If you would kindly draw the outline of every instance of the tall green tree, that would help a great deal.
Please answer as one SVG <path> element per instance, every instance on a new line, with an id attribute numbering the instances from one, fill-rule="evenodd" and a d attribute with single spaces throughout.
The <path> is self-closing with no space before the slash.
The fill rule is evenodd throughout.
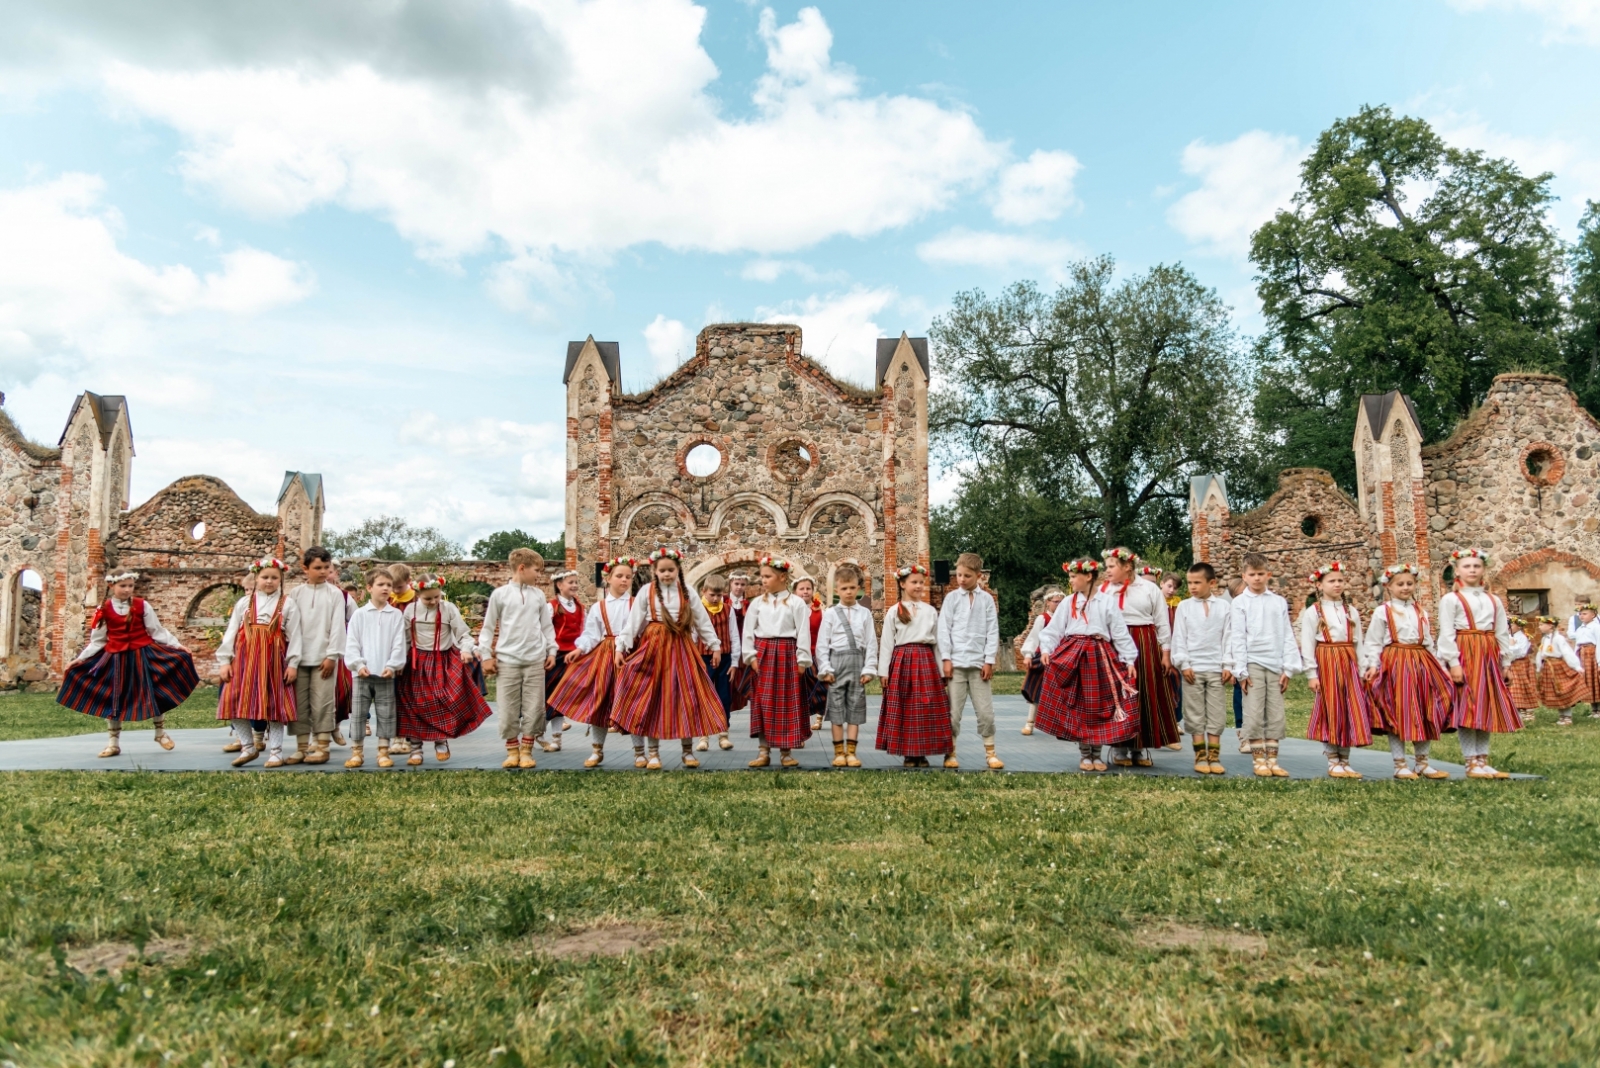
<path id="1" fill-rule="evenodd" d="M 1268 329 L 1259 349 L 1260 376 L 1255 401 L 1256 418 L 1275 442 L 1278 465 L 1327 467 L 1348 487 L 1355 481 L 1349 442 L 1359 394 L 1400 389 L 1412 398 L 1425 434 L 1441 437 L 1484 396 L 1493 376 L 1513 368 L 1557 368 L 1559 353 L 1561 243 L 1548 222 L 1550 174 L 1524 176 L 1511 162 L 1446 145 L 1424 120 L 1394 115 L 1387 107 L 1366 107 L 1322 133 L 1301 170 L 1301 186 L 1292 204 L 1253 235 L 1251 254 Z"/>
<path id="2" fill-rule="evenodd" d="M 565 558 L 564 532 L 551 542 L 543 541 L 519 529 L 491 533 L 473 545 L 473 558 L 483 560 L 506 560 L 512 550 L 521 547 L 531 548 L 538 552 L 548 561 L 559 561 Z"/>
<path id="3" fill-rule="evenodd" d="M 1570 251 L 1569 274 L 1571 281 L 1570 324 L 1564 340 L 1564 373 L 1583 404 L 1590 412 L 1600 414 L 1600 203 L 1590 201 L 1580 222 L 1578 239 Z"/>
<path id="4" fill-rule="evenodd" d="M 367 558 L 395 561 L 434 561 L 460 559 L 465 555 L 462 546 L 446 538 L 437 528 L 416 526 L 399 517 L 385 515 L 371 518 L 345 532 L 325 532 L 324 543 L 335 556 L 346 559 Z"/>

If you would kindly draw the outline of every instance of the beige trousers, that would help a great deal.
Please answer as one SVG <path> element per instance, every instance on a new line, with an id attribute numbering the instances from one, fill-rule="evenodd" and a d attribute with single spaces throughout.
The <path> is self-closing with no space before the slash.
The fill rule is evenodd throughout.
<path id="1" fill-rule="evenodd" d="M 959 737 L 962 717 L 969 695 L 974 707 L 980 737 L 987 743 L 992 742 L 995 734 L 992 688 L 991 683 L 982 679 L 982 667 L 953 667 L 952 676 L 947 683 L 951 717 L 952 739 Z"/>
<path id="2" fill-rule="evenodd" d="M 543 663 L 512 664 L 500 659 L 498 663 L 496 698 L 500 736 L 505 741 L 536 738 L 544 731 L 546 718 L 544 685 L 545 675 Z"/>
<path id="3" fill-rule="evenodd" d="M 1243 696 L 1243 732 L 1246 740 L 1282 741 L 1286 734 L 1286 725 L 1284 696 L 1280 688 L 1280 674 L 1269 670 L 1262 665 L 1249 664 L 1250 689 Z"/>

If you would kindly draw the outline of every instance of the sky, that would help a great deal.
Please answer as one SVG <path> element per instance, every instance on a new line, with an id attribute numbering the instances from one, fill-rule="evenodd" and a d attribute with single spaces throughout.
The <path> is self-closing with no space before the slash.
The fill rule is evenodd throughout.
<path id="1" fill-rule="evenodd" d="M 955 293 L 1030 279 L 1053 286 L 1076 259 L 1110 254 L 1125 274 L 1180 261 L 1230 304 L 1245 335 L 1261 324 L 1246 252 L 1250 233 L 1293 197 L 1299 162 L 1322 129 L 1370 103 L 1427 119 L 1449 141 L 1554 174 L 1556 226 L 1570 239 L 1586 199 L 1600 196 L 1600 0 L 1399 0 L 1337 4 L 826 1 L 813 6 L 740 0 L 291 0 L 0 0 L 0 342 L 0 385 L 8 412 L 32 438 L 54 445 L 78 391 L 128 395 L 135 439 L 134 504 L 188 473 L 217 474 L 258 510 L 270 513 L 285 469 L 324 474 L 329 529 L 391 513 L 463 542 L 514 526 L 550 538 L 564 526 L 563 360 L 569 339 L 618 340 L 625 388 L 643 389 L 689 356 L 703 324 L 742 320 L 798 322 L 806 351 L 842 378 L 869 385 L 876 337 L 924 334 Z M 936 472 L 936 504 L 956 480 Z"/>

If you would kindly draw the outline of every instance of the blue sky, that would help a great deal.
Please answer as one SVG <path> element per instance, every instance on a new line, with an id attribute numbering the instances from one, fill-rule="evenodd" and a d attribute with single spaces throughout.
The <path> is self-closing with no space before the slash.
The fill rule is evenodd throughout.
<path id="1" fill-rule="evenodd" d="M 129 394 L 136 440 L 135 503 L 184 473 L 216 473 L 266 511 L 285 468 L 323 472 L 334 528 L 385 512 L 436 525 L 462 542 L 510 525 L 551 537 L 562 528 L 564 343 L 589 335 L 621 342 L 626 385 L 640 388 L 674 366 L 708 320 L 797 320 L 809 352 L 845 378 L 868 380 L 874 337 L 923 332 L 956 291 L 1030 278 L 1051 283 L 1074 258 L 1110 253 L 1126 271 L 1181 260 L 1234 306 L 1243 332 L 1259 324 L 1245 251 L 1249 233 L 1292 195 L 1298 161 L 1322 128 L 1370 102 L 1427 118 L 1451 141 L 1556 173 L 1556 223 L 1570 237 L 1585 198 L 1600 199 L 1600 0 L 1444 0 L 1400 4 L 778 3 L 670 0 L 407 0 L 406 4 L 153 0 L 133 13 L 114 0 L 1 1 L 0 174 L 0 382 L 10 414 L 35 438 L 53 442 L 78 390 Z"/>

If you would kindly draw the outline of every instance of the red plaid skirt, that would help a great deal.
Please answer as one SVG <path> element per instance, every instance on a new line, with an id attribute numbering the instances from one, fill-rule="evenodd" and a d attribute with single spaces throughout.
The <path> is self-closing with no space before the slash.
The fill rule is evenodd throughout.
<path id="1" fill-rule="evenodd" d="M 1029 662 L 1021 689 L 1021 693 L 1027 703 L 1035 706 L 1039 704 L 1042 686 L 1046 670 L 1036 657 Z"/>
<path id="2" fill-rule="evenodd" d="M 1317 642 L 1315 655 L 1319 684 L 1307 730 L 1309 739 L 1340 747 L 1364 747 L 1371 744 L 1374 714 L 1366 688 L 1360 676 L 1359 661 L 1354 642 Z"/>
<path id="3" fill-rule="evenodd" d="M 1502 674 L 1498 641 L 1494 632 L 1463 628 L 1456 633 L 1460 665 L 1465 681 L 1455 688 L 1452 718 L 1454 727 L 1498 733 L 1510 733 L 1521 729 L 1523 725 L 1521 717 L 1513 702 Z"/>
<path id="4" fill-rule="evenodd" d="M 1538 689 L 1542 706 L 1560 711 L 1567 711 L 1587 698 L 1588 684 L 1584 674 L 1574 670 L 1558 657 L 1548 657 L 1537 673 Z"/>
<path id="5" fill-rule="evenodd" d="M 1514 705 L 1520 711 L 1529 711 L 1537 709 L 1541 705 L 1536 666 L 1536 659 L 1532 653 L 1513 661 L 1508 672 L 1508 688 Z"/>
<path id="6" fill-rule="evenodd" d="M 1137 737 L 1140 729 L 1139 696 L 1132 686 L 1118 678 L 1121 667 L 1115 660 L 1113 648 L 1107 640 L 1075 633 L 1065 637 L 1052 654 L 1041 685 L 1035 724 L 1038 729 L 1059 739 L 1093 745 L 1113 745 L 1125 743 Z"/>
<path id="7" fill-rule="evenodd" d="M 727 731 L 726 715 L 691 634 L 676 634 L 663 622 L 649 622 L 636 648 L 629 654 L 617 676 L 611 720 L 626 733 L 660 739 L 678 739 L 714 735 Z"/>
<path id="8" fill-rule="evenodd" d="M 1181 739 L 1176 717 L 1176 704 L 1169 677 L 1163 664 L 1157 631 L 1153 624 L 1140 624 L 1127 627 L 1139 653 L 1135 665 L 1140 715 L 1139 744 L 1140 748 L 1157 748 L 1177 742 Z"/>
<path id="9" fill-rule="evenodd" d="M 1377 718 L 1373 730 L 1409 742 L 1430 741 L 1439 738 L 1442 731 L 1449 729 L 1453 684 L 1435 656 L 1422 644 L 1391 643 L 1383 650 L 1377 674 L 1370 687 L 1371 702 Z"/>
<path id="10" fill-rule="evenodd" d="M 934 646 L 920 643 L 899 645 L 895 648 L 888 677 L 883 682 L 883 694 L 874 747 L 902 757 L 921 757 L 947 754 L 954 748 L 948 691 L 939 669 Z"/>
<path id="11" fill-rule="evenodd" d="M 198 685 L 198 677 L 190 654 L 185 650 L 154 643 L 115 653 L 103 652 L 87 660 L 77 661 L 67 667 L 57 697 L 59 704 L 92 716 L 129 722 L 151 719 L 181 705 Z"/>
<path id="12" fill-rule="evenodd" d="M 808 717 L 808 694 L 798 669 L 796 640 L 791 638 L 758 638 L 756 642 L 757 657 L 754 684 L 750 699 L 750 736 L 762 740 L 763 744 L 781 749 L 791 749 L 802 745 L 811 735 Z"/>
<path id="13" fill-rule="evenodd" d="M 555 709 L 575 722 L 588 724 L 602 731 L 609 729 L 616 681 L 616 672 L 614 660 L 615 644 L 613 638 L 607 637 L 572 664 L 563 674 L 559 684 L 550 690 L 546 703 L 548 708 Z"/>
<path id="14" fill-rule="evenodd" d="M 1587 643 L 1576 647 L 1584 670 L 1583 672 L 1586 682 L 1586 691 L 1581 701 L 1593 704 L 1600 704 L 1600 662 L 1597 662 L 1596 645 Z"/>
<path id="15" fill-rule="evenodd" d="M 490 717 L 492 711 L 472 681 L 469 672 L 456 649 L 428 650 L 412 649 L 407 668 L 396 682 L 396 707 L 399 735 L 407 739 L 427 741 L 446 741 L 460 738 L 473 731 Z"/>

